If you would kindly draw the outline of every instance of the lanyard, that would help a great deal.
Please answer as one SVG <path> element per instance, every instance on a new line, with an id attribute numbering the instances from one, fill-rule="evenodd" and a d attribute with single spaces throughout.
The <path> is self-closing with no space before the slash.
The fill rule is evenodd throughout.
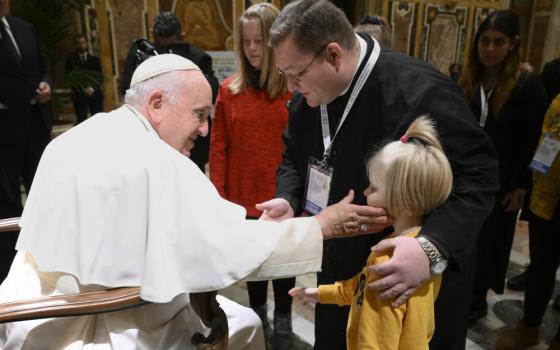
<path id="1" fill-rule="evenodd" d="M 328 118 L 327 105 L 320 105 L 323 141 L 325 150 L 323 156 L 324 163 L 330 155 L 331 146 L 334 140 L 345 120 L 358 95 L 370 74 L 380 54 L 380 47 L 378 42 L 374 38 L 374 47 L 372 52 L 353 89 L 350 97 L 336 131 L 331 140 L 329 122 Z"/>
<path id="2" fill-rule="evenodd" d="M 489 101 L 492 94 L 493 90 L 489 91 L 488 95 L 485 95 L 482 85 L 480 86 L 481 106 L 481 113 L 479 123 L 480 127 L 484 127 L 485 126 L 488 115 L 489 107 Z"/>

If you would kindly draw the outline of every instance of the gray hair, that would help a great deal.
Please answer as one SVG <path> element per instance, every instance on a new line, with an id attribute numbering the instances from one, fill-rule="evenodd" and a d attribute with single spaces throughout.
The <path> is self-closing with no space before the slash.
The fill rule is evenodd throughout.
<path id="1" fill-rule="evenodd" d="M 124 98 L 124 102 L 136 108 L 141 108 L 146 104 L 150 93 L 155 90 L 159 90 L 163 92 L 166 99 L 171 103 L 175 103 L 179 91 L 185 91 L 181 89 L 188 80 L 181 76 L 179 71 L 170 71 L 138 83 L 132 86 L 127 90 Z"/>
<path id="2" fill-rule="evenodd" d="M 345 50 L 350 50 L 355 47 L 356 39 L 352 26 L 343 11 L 338 8 L 332 3 L 326 0 L 299 0 L 290 3 L 284 7 L 277 19 L 274 22 L 270 30 L 270 35 L 269 46 L 275 47 L 289 37 L 291 37 L 297 47 L 303 52 L 315 54 L 328 43 L 332 42 L 336 42 L 342 46 Z"/>
<path id="3" fill-rule="evenodd" d="M 162 12 L 154 18 L 153 29 L 153 33 L 159 36 L 164 37 L 169 37 L 173 35 L 180 35 L 182 30 L 182 26 L 179 20 L 176 15 L 171 12 Z"/>

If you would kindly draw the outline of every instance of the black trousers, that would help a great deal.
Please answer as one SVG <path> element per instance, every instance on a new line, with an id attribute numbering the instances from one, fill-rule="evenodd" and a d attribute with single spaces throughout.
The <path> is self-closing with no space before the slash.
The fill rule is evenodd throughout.
<path id="1" fill-rule="evenodd" d="M 291 289 L 295 287 L 295 278 L 286 278 L 284 279 L 280 279 L 272 280 L 275 304 L 275 311 L 282 314 L 287 314 L 291 313 L 292 305 L 292 297 L 287 293 Z M 260 281 L 256 282 L 247 282 L 248 293 L 251 307 L 257 307 L 265 304 L 267 300 L 268 281 Z"/>
<path id="2" fill-rule="evenodd" d="M 470 249 L 470 260 L 460 269 L 449 268 L 443 273 L 441 287 L 435 303 L 435 331 L 429 345 L 430 350 L 464 350 L 466 346 L 466 342 L 468 326 L 468 319 L 472 296 L 473 278 L 475 267 L 474 243 Z"/>
<path id="3" fill-rule="evenodd" d="M 503 200 L 505 193 L 499 193 L 496 197 L 496 199 L 492 213 L 486 220 L 480 232 L 477 245 L 476 270 L 474 275 L 473 298 L 471 308 L 476 309 L 486 307 L 486 299 L 488 290 L 491 289 L 500 294 L 503 293 L 505 280 L 515 229 L 518 212 L 504 212 L 501 202 Z"/>
<path id="4" fill-rule="evenodd" d="M 314 349 L 317 350 L 346 349 L 346 329 L 350 307 L 347 306 L 341 307 L 337 305 L 329 304 L 323 304 L 317 303 L 315 309 L 315 340 Z"/>
<path id="5" fill-rule="evenodd" d="M 86 120 L 87 118 L 88 108 L 91 116 L 97 113 L 103 112 L 103 95 L 97 94 L 97 93 L 89 97 L 83 94 L 74 93 L 71 98 L 74 108 L 76 116 L 76 125 Z"/>
<path id="6" fill-rule="evenodd" d="M 41 116 L 37 107 L 33 106 L 30 110 L 35 121 L 29 124 L 22 139 L 6 141 L 0 140 L 0 218 L 5 218 L 21 216 L 23 208 L 21 200 L 21 183 L 27 192 L 29 192 L 42 152 L 50 140 L 50 133 L 41 121 Z M 15 244 L 17 240 L 17 232 L 0 234 L 0 282 L 6 277 L 15 254 Z M 7 117 L 8 110 L 0 110 L 0 118 Z"/>
<path id="7" fill-rule="evenodd" d="M 529 217 L 529 235 L 530 257 L 530 265 L 528 269 L 528 277 L 524 303 L 524 323 L 529 326 L 534 327 L 538 327 L 541 323 L 550 299 L 553 293 L 556 279 L 556 271 L 560 264 L 560 255 L 557 250 L 560 246 L 560 206 L 557 206 L 554 216 L 550 221 L 541 218 L 531 213 Z"/>

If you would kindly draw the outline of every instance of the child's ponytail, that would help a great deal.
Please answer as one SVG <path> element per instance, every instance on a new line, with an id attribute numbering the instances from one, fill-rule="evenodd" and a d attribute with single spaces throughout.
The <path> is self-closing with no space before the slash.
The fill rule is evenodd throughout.
<path id="1" fill-rule="evenodd" d="M 387 209 L 391 215 L 423 215 L 432 211 L 437 207 L 445 202 L 451 191 L 453 177 L 451 167 L 439 141 L 435 127 L 435 123 L 426 116 L 422 116 L 414 120 L 400 140 L 387 144 L 371 158 L 368 164 L 368 176 L 372 179 L 378 179 L 383 185 L 383 192 Z"/>
<path id="2" fill-rule="evenodd" d="M 426 116 L 420 116 L 412 122 L 412 123 L 401 138 L 401 142 L 414 142 L 416 141 L 425 146 L 431 146 L 436 148 L 441 151 L 444 151 L 438 137 L 434 122 Z"/>

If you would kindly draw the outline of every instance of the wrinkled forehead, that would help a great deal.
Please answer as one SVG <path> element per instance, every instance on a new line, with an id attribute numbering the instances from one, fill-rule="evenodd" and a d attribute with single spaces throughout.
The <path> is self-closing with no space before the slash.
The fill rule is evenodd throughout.
<path id="1" fill-rule="evenodd" d="M 274 54 L 277 66 L 282 70 L 285 71 L 296 68 L 296 67 L 300 67 L 305 60 L 309 59 L 308 56 L 312 56 L 313 54 L 309 52 L 309 53 L 302 50 L 298 47 L 293 39 L 289 36 L 283 40 L 273 47 Z"/>
<path id="2" fill-rule="evenodd" d="M 183 84 L 184 88 L 184 93 L 192 98 L 191 103 L 194 106 L 204 107 L 209 109 L 212 105 L 212 91 L 209 83 L 201 71 L 193 70 L 189 70 L 185 71 L 179 71 L 180 74 L 184 80 L 185 84 Z"/>

